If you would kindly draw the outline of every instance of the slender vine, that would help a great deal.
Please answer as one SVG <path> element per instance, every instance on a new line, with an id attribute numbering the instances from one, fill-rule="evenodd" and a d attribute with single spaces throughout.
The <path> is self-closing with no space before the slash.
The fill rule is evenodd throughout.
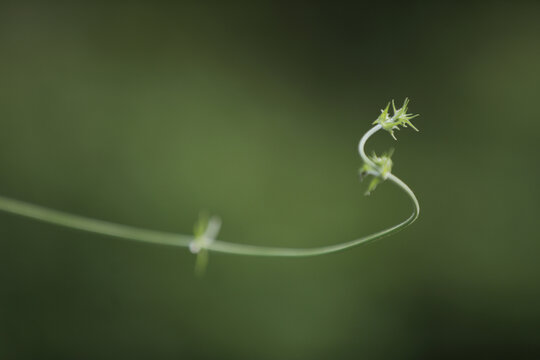
<path id="1" fill-rule="evenodd" d="M 333 245 L 311 248 L 288 248 L 257 246 L 220 241 L 216 239 L 222 222 L 218 217 L 201 216 L 195 227 L 194 235 L 185 235 L 138 228 L 75 215 L 0 196 L 0 210 L 10 213 L 52 224 L 108 236 L 147 243 L 189 248 L 192 253 L 197 254 L 196 273 L 202 273 L 208 261 L 207 257 L 209 251 L 214 252 L 238 255 L 276 257 L 302 257 L 322 255 L 340 251 L 376 240 L 397 233 L 414 222 L 418 218 L 420 210 L 418 201 L 413 191 L 401 180 L 391 173 L 392 165 L 391 152 L 378 157 L 374 152 L 372 156 L 367 156 L 364 149 L 368 139 L 380 130 L 387 130 L 395 140 L 394 130 L 409 126 L 418 131 L 409 120 L 419 115 L 407 114 L 408 99 L 405 99 L 403 106 L 397 110 L 392 100 L 393 116 L 389 114 L 390 102 L 375 121 L 374 126 L 363 135 L 358 146 L 358 152 L 364 163 L 360 170 L 360 177 L 372 176 L 366 195 L 370 194 L 380 182 L 387 180 L 398 186 L 411 200 L 413 207 L 412 214 L 401 223 L 375 233 L 350 241 Z"/>

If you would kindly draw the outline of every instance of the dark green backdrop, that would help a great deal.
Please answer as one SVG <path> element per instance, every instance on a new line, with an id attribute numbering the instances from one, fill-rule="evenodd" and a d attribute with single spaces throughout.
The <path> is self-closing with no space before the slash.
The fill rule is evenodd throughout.
<path id="1" fill-rule="evenodd" d="M 223 217 L 222 240 L 253 244 L 304 247 L 342 242 L 379 230 L 406 217 L 411 209 L 406 197 L 390 184 L 382 184 L 370 198 L 362 196 L 366 185 L 358 183 L 356 143 L 389 99 L 411 98 L 410 110 L 423 115 L 414 122 L 422 132 L 400 131 L 397 144 L 386 134 L 378 134 L 367 147 L 379 151 L 396 147 L 394 171 L 416 191 L 422 207 L 421 220 L 397 236 L 343 253 L 308 259 L 264 259 L 212 254 L 205 279 L 193 276 L 194 257 L 186 250 L 127 242 L 47 225 L 0 213 L 0 359 L 28 359 L 387 359 L 539 358 L 540 354 L 540 237 L 536 228 L 539 211 L 538 165 L 540 74 L 540 5 L 536 2 L 490 2 L 458 5 L 440 2 L 413 2 L 355 5 L 273 2 L 216 3 L 90 2 L 3 1 L 0 10 L 0 194 L 93 218 L 189 234 L 200 210 L 206 209 Z"/>

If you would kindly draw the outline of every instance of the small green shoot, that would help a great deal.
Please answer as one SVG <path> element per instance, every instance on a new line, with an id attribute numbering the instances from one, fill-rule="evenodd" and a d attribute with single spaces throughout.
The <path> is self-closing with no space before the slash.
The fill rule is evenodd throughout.
<path id="1" fill-rule="evenodd" d="M 377 156 L 374 151 L 370 157 L 369 155 L 370 162 L 365 162 L 363 166 L 360 169 L 360 178 L 362 181 L 364 177 L 369 175 L 373 177 L 369 185 L 365 195 L 370 195 L 371 192 L 374 191 L 378 184 L 382 181 L 386 180 L 392 169 L 393 163 L 391 159 L 394 150 L 393 148 L 387 153 L 385 153 L 381 156 Z"/>
<path id="2" fill-rule="evenodd" d="M 221 226 L 221 222 L 220 218 L 215 216 L 209 217 L 206 212 L 201 212 L 197 221 L 194 226 L 194 240 L 189 244 L 189 248 L 192 253 L 196 254 L 195 273 L 198 276 L 203 276 L 206 270 L 208 263 L 208 248 L 215 240 L 219 232 Z"/>

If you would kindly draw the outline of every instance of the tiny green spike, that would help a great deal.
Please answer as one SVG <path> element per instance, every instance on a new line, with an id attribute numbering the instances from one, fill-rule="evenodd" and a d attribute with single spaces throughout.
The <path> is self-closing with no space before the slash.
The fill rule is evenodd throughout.
<path id="1" fill-rule="evenodd" d="M 193 230 L 195 238 L 199 238 L 203 236 L 206 229 L 208 225 L 209 217 L 207 213 L 203 211 L 201 211 L 198 219 L 194 225 L 194 229 Z"/>
<path id="2" fill-rule="evenodd" d="M 198 277 L 203 277 L 206 271 L 206 269 L 208 265 L 208 251 L 207 249 L 203 249 L 197 253 L 195 264 L 195 275 Z"/>
<path id="3" fill-rule="evenodd" d="M 389 102 L 386 107 L 385 109 L 381 109 L 381 113 L 377 119 L 373 122 L 373 124 L 385 122 L 388 118 L 388 113 L 390 105 L 390 102 Z"/>
<path id="4" fill-rule="evenodd" d="M 366 196 L 368 196 L 372 193 L 371 192 L 375 190 L 377 186 L 380 182 L 381 181 L 380 178 L 374 177 L 371 181 L 366 192 L 365 193 Z"/>
<path id="5" fill-rule="evenodd" d="M 408 120 L 406 121 L 408 125 L 416 131 L 418 132 L 419 130 Z"/>
<path id="6" fill-rule="evenodd" d="M 391 102 L 388 102 L 388 103 L 385 109 L 384 110 L 383 114 L 386 116 L 387 114 L 388 116 L 388 112 Z"/>

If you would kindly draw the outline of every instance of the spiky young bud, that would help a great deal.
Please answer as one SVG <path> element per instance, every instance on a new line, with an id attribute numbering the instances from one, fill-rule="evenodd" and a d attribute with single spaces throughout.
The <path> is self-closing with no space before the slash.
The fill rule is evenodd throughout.
<path id="1" fill-rule="evenodd" d="M 365 194 L 368 195 L 374 190 L 380 182 L 385 180 L 391 172 L 393 164 L 391 157 L 393 153 L 393 148 L 387 153 L 386 153 L 381 156 L 377 156 L 374 151 L 369 158 L 370 162 L 365 162 L 360 171 L 360 176 L 361 180 L 366 176 L 370 175 L 374 177 L 371 181 Z"/>
<path id="2" fill-rule="evenodd" d="M 420 115 L 417 114 L 407 114 L 409 100 L 410 99 L 406 98 L 401 108 L 396 109 L 395 104 L 393 99 L 392 102 L 393 115 L 391 117 L 389 114 L 390 103 L 388 103 L 385 109 L 381 110 L 381 113 L 377 119 L 372 124 L 379 124 L 384 130 L 388 131 L 395 140 L 397 140 L 394 134 L 394 130 L 399 130 L 401 125 L 403 127 L 411 126 L 414 130 L 419 131 L 410 121 L 412 119 Z"/>

